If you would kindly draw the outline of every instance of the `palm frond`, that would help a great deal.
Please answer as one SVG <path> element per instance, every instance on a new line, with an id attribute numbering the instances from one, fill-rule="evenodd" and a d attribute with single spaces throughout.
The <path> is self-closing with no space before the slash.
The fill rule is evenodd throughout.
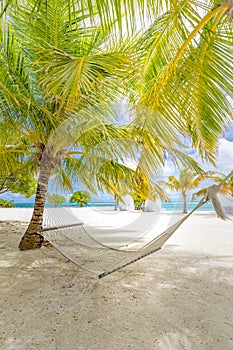
<path id="1" fill-rule="evenodd" d="M 54 168 L 51 175 L 50 183 L 51 187 L 56 189 L 56 191 L 63 190 L 61 191 L 69 192 L 73 190 L 73 184 L 69 175 L 68 175 L 63 167 L 57 167 L 55 168 Z"/>
<path id="2" fill-rule="evenodd" d="M 194 201 L 198 198 L 200 197 L 204 197 L 206 195 L 208 188 L 203 188 L 198 191 L 192 194 L 192 196 L 191 200 Z"/>
<path id="3" fill-rule="evenodd" d="M 131 63 L 131 58 L 129 54 L 125 53 L 110 53 L 79 57 L 68 57 L 52 51 L 47 55 L 48 61 L 43 63 L 43 74 L 46 70 L 47 75 L 42 78 L 40 84 L 45 87 L 46 87 L 45 92 L 51 99 L 59 99 L 61 104 L 65 106 L 65 108 L 71 111 L 78 105 L 82 108 L 91 104 L 92 105 L 110 100 L 110 95 L 113 100 L 115 94 L 120 91 L 119 83 L 119 79 L 127 78 L 127 72 Z M 91 90 L 93 94 L 89 94 Z"/>
<path id="4" fill-rule="evenodd" d="M 145 63 L 141 83 L 141 102 L 153 110 L 158 112 L 168 119 L 175 129 L 184 135 L 191 134 L 193 146 L 197 148 L 202 158 L 214 162 L 216 157 L 217 141 L 219 136 L 232 119 L 232 110 L 228 98 L 231 94 L 232 76 L 230 67 L 232 52 L 229 39 L 232 35 L 232 31 L 223 15 L 225 7 L 206 12 L 206 16 L 202 19 L 194 7 L 194 2 L 183 2 L 179 9 L 177 16 L 171 11 L 158 18 L 148 30 L 146 45 L 142 56 Z"/>

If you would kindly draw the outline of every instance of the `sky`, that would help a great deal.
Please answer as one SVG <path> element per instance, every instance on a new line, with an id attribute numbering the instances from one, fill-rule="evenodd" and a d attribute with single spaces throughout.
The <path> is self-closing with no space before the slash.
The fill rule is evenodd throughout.
<path id="1" fill-rule="evenodd" d="M 193 158 L 195 160 L 199 163 L 204 170 L 217 170 L 226 174 L 233 170 L 233 123 L 232 125 L 227 132 L 223 137 L 219 139 L 219 146 L 217 159 L 216 163 L 216 167 L 208 163 L 202 163 L 197 151 L 193 150 L 189 153 Z M 164 171 L 164 175 L 165 177 L 171 175 L 176 175 L 177 173 L 173 166 L 172 165 L 172 161 L 168 161 L 166 165 Z"/>

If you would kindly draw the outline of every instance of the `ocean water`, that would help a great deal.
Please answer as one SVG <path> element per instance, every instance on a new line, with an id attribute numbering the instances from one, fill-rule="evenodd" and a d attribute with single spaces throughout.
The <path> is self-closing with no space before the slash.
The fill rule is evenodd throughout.
<path id="1" fill-rule="evenodd" d="M 181 202 L 166 202 L 161 204 L 164 210 L 169 211 L 182 211 L 183 209 L 183 203 Z M 86 205 L 83 206 L 87 207 L 114 207 L 114 203 L 112 202 L 91 202 Z M 212 211 L 214 210 L 211 202 L 207 202 L 209 203 L 206 203 L 197 210 L 199 211 Z M 16 208 L 32 208 L 34 205 L 34 203 L 15 203 Z M 188 211 L 190 211 L 196 206 L 198 202 L 189 202 L 188 205 Z M 79 206 L 74 203 L 66 203 L 61 206 L 68 206 L 77 207 Z"/>

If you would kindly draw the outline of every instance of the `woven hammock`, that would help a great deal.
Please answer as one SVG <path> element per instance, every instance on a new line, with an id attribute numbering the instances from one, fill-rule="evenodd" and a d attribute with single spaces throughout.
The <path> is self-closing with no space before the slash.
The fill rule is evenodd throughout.
<path id="1" fill-rule="evenodd" d="M 120 269 L 159 250 L 163 245 L 182 224 L 185 221 L 199 208 L 204 204 L 211 200 L 218 217 L 224 220 L 228 218 L 223 210 L 217 195 L 222 185 L 233 173 L 232 171 L 220 184 L 209 187 L 206 196 L 202 198 L 195 208 L 169 227 L 163 232 L 138 249 L 132 249 L 126 250 L 125 247 L 121 248 L 110 246 L 96 239 L 98 236 L 98 231 L 96 228 L 97 235 L 89 234 L 86 226 L 78 221 L 70 209 L 64 208 L 47 208 L 44 217 L 43 228 L 39 233 L 47 240 L 64 256 L 72 262 L 80 267 L 97 274 L 100 278 Z"/>

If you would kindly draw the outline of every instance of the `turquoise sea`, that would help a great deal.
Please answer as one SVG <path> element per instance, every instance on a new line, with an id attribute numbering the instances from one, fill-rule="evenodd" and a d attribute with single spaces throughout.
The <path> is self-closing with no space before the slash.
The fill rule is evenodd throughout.
<path id="1" fill-rule="evenodd" d="M 182 211 L 183 207 L 183 203 L 181 202 L 164 202 L 166 203 L 162 203 L 162 207 L 167 211 Z M 91 202 L 84 206 L 89 207 L 113 207 L 115 203 L 111 202 Z M 208 202 L 198 209 L 198 211 L 212 211 L 214 210 L 212 204 L 213 203 Z M 34 204 L 35 203 L 15 203 L 15 206 L 19 208 L 32 208 Z M 189 202 L 188 205 L 188 211 L 192 210 L 197 204 L 199 202 Z M 67 206 L 78 207 L 76 204 L 72 203 L 65 203 L 67 204 L 63 204 L 63 206 Z"/>

